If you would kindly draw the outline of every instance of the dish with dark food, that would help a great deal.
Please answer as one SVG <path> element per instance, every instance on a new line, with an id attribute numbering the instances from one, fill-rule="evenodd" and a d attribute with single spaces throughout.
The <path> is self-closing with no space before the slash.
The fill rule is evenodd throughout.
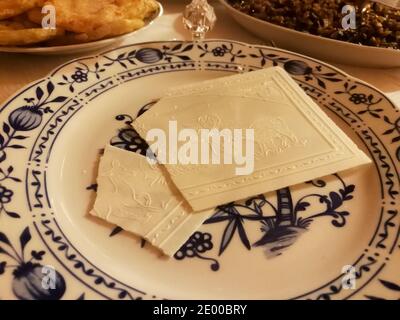
<path id="1" fill-rule="evenodd" d="M 370 3 L 366 6 L 360 5 L 360 1 L 326 0 L 228 0 L 228 3 L 234 8 L 253 17 L 278 25 L 296 30 L 337 40 L 345 41 L 358 44 L 387 48 L 400 49 L 400 10 L 396 10 L 377 3 Z M 350 29 L 344 30 L 342 27 L 342 20 L 344 16 L 341 9 L 346 5 L 354 5 L 356 9 L 356 29 Z"/>

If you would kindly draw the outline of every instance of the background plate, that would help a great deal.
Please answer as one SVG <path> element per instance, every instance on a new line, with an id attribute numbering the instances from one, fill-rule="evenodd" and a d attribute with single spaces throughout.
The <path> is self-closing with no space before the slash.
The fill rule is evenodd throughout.
<path id="1" fill-rule="evenodd" d="M 276 25 L 253 17 L 233 8 L 224 0 L 220 0 L 227 11 L 236 21 L 246 29 L 259 37 L 268 41 L 272 40 L 279 47 L 309 55 L 316 58 L 342 64 L 346 64 L 356 66 L 388 68 L 400 66 L 400 50 L 359 45 L 343 41 L 339 41 L 302 32 Z"/>

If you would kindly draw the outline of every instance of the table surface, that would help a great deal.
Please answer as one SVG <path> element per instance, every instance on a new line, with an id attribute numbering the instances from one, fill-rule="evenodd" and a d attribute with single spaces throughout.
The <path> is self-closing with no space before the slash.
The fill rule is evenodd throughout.
<path id="1" fill-rule="evenodd" d="M 42 56 L 0 53 L 0 103 L 3 102 L 19 89 L 33 81 L 43 77 L 59 65 L 83 55 Z M 181 14 L 185 5 L 190 0 L 161 0 L 166 13 L 149 28 L 138 33 L 124 40 L 121 45 L 133 43 L 162 40 L 170 40 L 174 39 L 181 40 L 190 38 L 189 34 L 183 27 L 181 20 Z M 390 69 L 373 69 L 348 66 L 331 63 L 349 74 L 357 77 L 375 86 L 385 92 L 391 92 L 400 91 L 400 68 Z M 257 38 L 244 30 L 230 18 L 216 0 L 209 2 L 215 7 L 218 19 L 215 29 L 207 36 L 210 38 L 221 38 L 232 39 L 249 43 L 263 44 L 263 41 Z"/>

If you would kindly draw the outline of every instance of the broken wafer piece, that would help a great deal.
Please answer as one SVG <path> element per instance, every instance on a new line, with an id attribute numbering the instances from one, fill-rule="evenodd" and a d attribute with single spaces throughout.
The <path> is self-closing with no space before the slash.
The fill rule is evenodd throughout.
<path id="1" fill-rule="evenodd" d="M 283 69 L 276 67 L 217 79 L 173 89 L 147 112 L 133 122 L 135 130 L 148 142 L 152 151 L 165 166 L 176 186 L 194 210 L 202 210 L 278 189 L 310 180 L 370 162 L 370 160 L 357 146 L 303 91 L 298 85 Z M 204 130 L 218 129 L 220 135 L 215 135 L 220 144 L 214 144 Z M 254 130 L 254 137 L 247 138 L 244 133 L 250 129 Z M 154 139 L 156 133 L 165 133 L 166 138 L 158 137 Z M 235 130 L 242 130 L 237 140 L 234 134 Z M 232 156 L 226 161 L 225 150 Z M 182 154 L 188 156 L 182 164 Z M 246 148 L 253 144 L 254 149 Z M 209 154 L 203 159 L 206 150 Z M 213 162 L 215 154 L 218 161 Z M 188 130 L 195 130 L 191 135 Z"/>
<path id="2" fill-rule="evenodd" d="M 172 256 L 215 210 L 210 210 L 199 212 L 193 212 L 171 182 L 168 176 L 159 164 L 150 164 L 147 158 L 139 154 L 130 152 L 108 145 L 100 161 L 97 181 L 98 185 L 96 200 L 91 214 L 121 227 L 126 230 L 144 238 L 160 249 L 167 255 Z"/>

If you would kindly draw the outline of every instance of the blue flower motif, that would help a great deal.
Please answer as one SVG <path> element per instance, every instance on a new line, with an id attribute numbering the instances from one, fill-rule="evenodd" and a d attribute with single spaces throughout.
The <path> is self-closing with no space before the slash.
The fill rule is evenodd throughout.
<path id="1" fill-rule="evenodd" d="M 41 124 L 42 118 L 42 111 L 37 107 L 24 106 L 17 109 L 12 112 L 9 116 L 9 123 L 12 128 L 17 131 L 28 131 L 32 130 L 36 128 Z"/>
<path id="2" fill-rule="evenodd" d="M 203 253 L 214 248 L 211 239 L 211 234 L 207 233 L 195 232 L 189 239 L 177 252 L 174 257 L 180 261 L 186 257 L 190 258 L 194 257 L 198 255 L 198 253 Z"/>
<path id="3" fill-rule="evenodd" d="M 88 80 L 88 74 L 82 70 L 77 70 L 71 77 L 75 82 L 80 83 L 87 82 Z"/>
<path id="4" fill-rule="evenodd" d="M 295 75 L 308 75 L 312 73 L 312 69 L 308 64 L 303 61 L 297 60 L 292 60 L 285 62 L 283 66 L 286 71 L 290 74 Z"/>
<path id="5" fill-rule="evenodd" d="M 210 261 L 212 262 L 210 266 L 212 271 L 218 271 L 220 266 L 218 261 L 216 259 L 203 256 L 202 254 L 213 249 L 212 237 L 210 233 L 205 233 L 197 231 L 193 234 L 179 250 L 175 253 L 174 258 L 177 260 L 182 260 L 186 258 L 197 258 Z"/>
<path id="6" fill-rule="evenodd" d="M 3 273 L 6 267 L 14 269 L 12 273 L 13 277 L 12 284 L 12 290 L 15 296 L 21 300 L 60 300 L 66 291 L 66 283 L 62 275 L 56 270 L 48 265 L 45 266 L 35 262 L 32 260 L 41 261 L 46 251 L 40 251 L 32 250 L 30 260 L 25 260 L 25 251 L 27 244 L 31 241 L 32 237 L 28 226 L 22 232 L 19 238 L 20 250 L 16 248 L 4 233 L 0 232 L 0 243 L 3 245 L 0 254 L 5 256 L 14 261 L 13 265 L 7 265 L 9 261 L 4 261 L 0 262 L 0 274 Z"/>
<path id="7" fill-rule="evenodd" d="M 214 56 L 219 57 L 217 56 L 223 57 L 225 55 L 226 51 L 224 48 L 220 47 L 217 47 L 213 49 L 212 52 Z"/>
<path id="8" fill-rule="evenodd" d="M 1 204 L 5 204 L 10 202 L 14 193 L 13 191 L 8 189 L 5 187 L 0 185 L 0 202 Z"/>
<path id="9" fill-rule="evenodd" d="M 355 104 L 367 103 L 367 98 L 365 94 L 360 94 L 354 93 L 350 96 L 349 100 Z"/>
<path id="10" fill-rule="evenodd" d="M 111 140 L 111 145 L 129 151 L 138 153 L 144 155 L 147 153 L 148 145 L 144 139 L 140 137 L 140 136 L 133 128 L 129 127 L 120 130 L 117 137 L 116 137 Z"/>
<path id="11" fill-rule="evenodd" d="M 138 50 L 138 51 L 135 56 L 136 59 L 143 63 L 149 64 L 158 62 L 159 61 L 163 58 L 163 52 L 158 49 L 150 48 L 145 48 Z"/>
<path id="12" fill-rule="evenodd" d="M 13 292 L 18 299 L 23 300 L 60 300 L 66 291 L 66 284 L 64 278 L 54 269 L 54 283 L 47 283 L 47 287 L 43 285 L 45 274 L 43 273 L 44 267 L 38 263 L 24 262 L 13 271 L 13 275 L 14 277 L 12 287 Z M 49 276 L 49 281 L 53 281 L 52 280 Z"/>

